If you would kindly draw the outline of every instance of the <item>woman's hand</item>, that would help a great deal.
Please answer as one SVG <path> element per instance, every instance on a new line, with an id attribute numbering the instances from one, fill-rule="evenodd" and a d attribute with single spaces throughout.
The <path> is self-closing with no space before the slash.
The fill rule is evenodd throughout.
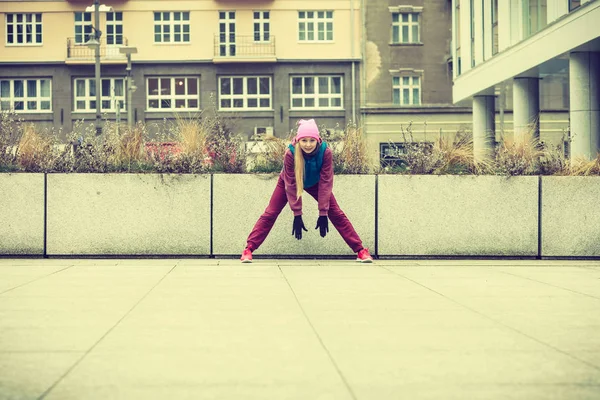
<path id="1" fill-rule="evenodd" d="M 320 229 L 320 236 L 324 238 L 325 237 L 329 230 L 328 225 L 328 217 L 326 216 L 319 216 L 315 229 L 321 228 Z"/>
<path id="2" fill-rule="evenodd" d="M 297 240 L 301 240 L 302 236 L 302 230 L 307 231 L 307 230 L 304 225 L 301 214 L 299 215 L 294 217 L 293 225 L 292 234 Z"/>

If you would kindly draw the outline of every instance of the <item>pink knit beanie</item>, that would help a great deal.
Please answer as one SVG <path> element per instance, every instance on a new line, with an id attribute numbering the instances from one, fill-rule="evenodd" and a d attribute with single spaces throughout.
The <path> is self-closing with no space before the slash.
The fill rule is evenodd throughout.
<path id="1" fill-rule="evenodd" d="M 302 120 L 298 121 L 298 129 L 297 134 L 293 140 L 293 144 L 295 144 L 302 138 L 307 137 L 311 137 L 316 139 L 321 144 L 322 140 L 319 134 L 319 130 L 317 125 L 314 119 L 309 120 Z"/>

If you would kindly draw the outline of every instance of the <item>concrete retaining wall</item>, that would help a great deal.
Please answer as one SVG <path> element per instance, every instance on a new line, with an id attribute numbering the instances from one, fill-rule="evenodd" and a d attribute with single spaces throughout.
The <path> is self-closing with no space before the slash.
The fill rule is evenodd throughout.
<path id="1" fill-rule="evenodd" d="M 18 173 L 14 174 L 0 174 L 0 254 L 7 255 L 43 255 L 44 251 L 44 174 L 30 173 Z"/>
<path id="2" fill-rule="evenodd" d="M 213 251 L 215 255 L 236 255 L 241 254 L 249 234 L 259 217 L 268 205 L 271 195 L 277 184 L 278 175 L 222 175 L 216 174 L 213 178 L 214 199 L 213 204 Z M 315 227 L 318 216 L 318 208 L 315 200 L 306 191 L 303 197 L 303 220 L 308 232 L 303 232 L 303 237 L 299 242 L 291 235 L 293 218 L 289 205 L 285 206 L 268 237 L 263 244 L 254 254 L 283 255 L 355 255 L 329 221 L 330 232 L 322 239 Z M 334 193 L 339 205 L 346 214 L 360 236 L 365 247 L 373 248 L 375 240 L 375 175 L 341 175 L 334 178 Z"/>
<path id="3" fill-rule="evenodd" d="M 599 209 L 600 193 L 600 180 L 596 177 L 542 177 L 542 252 L 545 256 L 580 257 L 600 256 L 600 213 Z"/>
<path id="4" fill-rule="evenodd" d="M 378 182 L 378 255 L 442 256 L 536 256 L 538 252 L 538 177 L 460 176 L 420 176 L 380 175 Z"/>
<path id="5" fill-rule="evenodd" d="M 47 255 L 151 255 L 155 254 L 170 255 L 210 255 L 210 175 L 109 174 L 48 174 L 47 223 Z"/>

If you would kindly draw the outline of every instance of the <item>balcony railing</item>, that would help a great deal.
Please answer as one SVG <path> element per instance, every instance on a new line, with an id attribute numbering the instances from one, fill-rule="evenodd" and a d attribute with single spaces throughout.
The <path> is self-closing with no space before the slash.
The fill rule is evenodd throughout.
<path id="1" fill-rule="evenodd" d="M 216 34 L 214 40 L 214 52 L 215 60 L 224 61 L 249 61 L 253 60 L 262 61 L 267 61 L 269 60 L 276 61 L 275 42 L 275 36 L 257 35 Z"/>
<path id="2" fill-rule="evenodd" d="M 85 42 L 82 43 L 78 38 L 67 38 L 67 61 L 88 61 L 93 62 L 95 58 L 95 49 L 87 46 Z M 126 38 L 122 38 L 123 43 L 117 44 L 107 44 L 107 37 L 100 38 L 100 55 L 101 61 L 115 60 L 116 61 L 126 61 L 126 55 L 120 53 L 119 48 L 128 45 L 128 41 Z"/>

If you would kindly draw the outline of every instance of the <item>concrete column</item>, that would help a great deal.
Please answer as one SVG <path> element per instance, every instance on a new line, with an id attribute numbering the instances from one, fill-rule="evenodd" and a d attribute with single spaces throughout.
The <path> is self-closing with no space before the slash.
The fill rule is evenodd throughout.
<path id="1" fill-rule="evenodd" d="M 473 96 L 473 143 L 475 160 L 478 161 L 493 156 L 495 143 L 495 97 L 488 95 Z"/>
<path id="2" fill-rule="evenodd" d="M 539 115 L 540 111 L 539 104 L 539 78 L 522 78 L 518 77 L 513 79 L 513 123 L 515 139 L 524 138 L 528 134 L 539 139 Z"/>
<path id="3" fill-rule="evenodd" d="M 569 64 L 570 111 L 571 158 L 583 157 L 590 160 L 596 157 L 600 147 L 600 52 L 571 52 Z"/>

